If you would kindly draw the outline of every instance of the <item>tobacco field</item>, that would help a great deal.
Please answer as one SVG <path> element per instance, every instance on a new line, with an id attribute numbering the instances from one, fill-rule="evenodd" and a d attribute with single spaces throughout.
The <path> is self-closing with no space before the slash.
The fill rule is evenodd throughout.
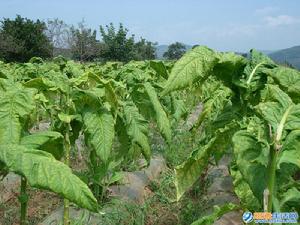
<path id="1" fill-rule="evenodd" d="M 108 193 L 109 187 L 121 181 L 123 171 L 135 170 L 134 166 L 142 157 L 145 161 L 145 167 L 149 166 L 152 157 L 158 150 L 166 159 L 171 182 L 164 192 L 171 193 L 167 199 L 160 191 L 160 201 L 166 209 L 176 208 L 176 221 L 152 222 L 144 216 L 141 222 L 131 222 L 121 218 L 117 224 L 179 224 L 210 225 L 231 211 L 272 212 L 300 212 L 300 71 L 277 64 L 260 52 L 252 49 L 246 57 L 231 53 L 218 52 L 204 46 L 199 46 L 190 50 L 177 61 L 132 61 L 126 64 L 117 62 L 97 63 L 81 63 L 67 60 L 62 57 L 57 57 L 48 62 L 34 56 L 28 63 L 0 63 L 0 175 L 2 179 L 9 173 L 19 174 L 20 184 L 17 190 L 19 210 L 15 218 L 20 224 L 39 224 L 29 222 L 28 218 L 29 204 L 28 189 L 45 190 L 53 193 L 63 200 L 64 211 L 61 224 L 84 224 L 79 221 L 75 223 L 69 212 L 70 208 L 75 206 L 97 214 L 102 213 L 102 209 L 111 199 Z M 217 165 L 224 156 L 231 158 L 228 168 L 233 185 L 233 189 L 238 201 L 215 206 L 211 212 L 205 215 L 187 213 L 193 210 L 189 201 L 198 201 L 205 197 L 206 176 L 207 170 L 211 165 Z M 200 103 L 203 109 L 189 129 L 181 129 L 187 118 Z M 77 149 L 76 142 L 81 136 L 84 141 L 85 147 L 83 153 Z M 75 160 L 85 161 L 85 169 L 73 169 Z M 41 132 L 38 127 L 41 122 L 47 122 L 50 126 Z M 185 222 L 178 213 L 183 211 L 192 221 Z M 151 185 L 152 189 L 157 189 L 157 183 Z"/>

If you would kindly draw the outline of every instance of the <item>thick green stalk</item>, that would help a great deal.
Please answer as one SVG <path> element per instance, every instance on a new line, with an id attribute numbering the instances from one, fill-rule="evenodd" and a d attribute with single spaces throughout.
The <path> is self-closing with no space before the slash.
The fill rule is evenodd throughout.
<path id="1" fill-rule="evenodd" d="M 275 147 L 272 149 L 271 149 L 269 166 L 268 171 L 268 178 L 269 176 L 268 185 L 267 183 L 269 192 L 268 201 L 268 206 L 267 208 L 268 212 L 272 212 L 273 200 L 273 198 L 275 194 L 274 189 L 275 191 L 276 175 L 276 165 L 278 153 L 278 149 Z"/>
<path id="2" fill-rule="evenodd" d="M 273 148 L 271 148 L 269 165 L 268 168 L 268 179 L 269 177 L 268 184 L 269 195 L 268 200 L 268 212 L 272 212 L 273 202 L 273 198 L 275 195 L 276 174 L 277 160 L 278 155 L 281 148 L 280 141 L 281 143 L 282 132 L 283 134 L 284 125 L 286 121 L 291 109 L 292 109 L 292 106 L 289 106 L 282 117 L 280 122 L 276 131 Z"/>
<path id="3" fill-rule="evenodd" d="M 21 188 L 20 193 L 19 200 L 21 204 L 21 208 L 20 223 L 22 225 L 26 225 L 27 223 L 27 217 L 26 219 L 27 212 L 28 196 L 26 192 L 27 182 L 26 178 L 22 176 L 21 177 Z"/>
<path id="4" fill-rule="evenodd" d="M 64 141 L 65 151 L 65 159 L 64 163 L 69 166 L 70 162 L 70 147 L 71 149 L 69 134 L 70 130 L 69 123 L 66 130 Z M 69 201 L 68 199 L 64 199 L 64 212 L 63 223 L 64 225 L 68 225 L 70 224 L 69 213 Z"/>

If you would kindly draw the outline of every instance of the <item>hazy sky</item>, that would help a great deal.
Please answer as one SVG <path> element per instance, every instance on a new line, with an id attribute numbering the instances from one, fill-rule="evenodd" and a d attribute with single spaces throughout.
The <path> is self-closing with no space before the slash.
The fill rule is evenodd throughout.
<path id="1" fill-rule="evenodd" d="M 168 44 L 177 41 L 183 42 L 187 44 L 198 44 L 205 45 L 220 50 L 248 51 L 251 47 L 264 50 L 271 50 L 289 47 L 300 44 L 300 0 L 205 0 L 116 0 L 13 0 L 0 0 L 0 17 L 8 17 L 13 18 L 16 14 L 33 19 L 39 18 L 45 20 L 49 18 L 58 18 L 62 19 L 69 24 L 76 24 L 84 18 L 87 25 L 95 29 L 99 30 L 99 25 L 104 25 L 112 22 L 116 24 L 121 22 L 133 33 L 138 37 L 142 36 L 152 41 L 156 41 L 160 44 Z"/>

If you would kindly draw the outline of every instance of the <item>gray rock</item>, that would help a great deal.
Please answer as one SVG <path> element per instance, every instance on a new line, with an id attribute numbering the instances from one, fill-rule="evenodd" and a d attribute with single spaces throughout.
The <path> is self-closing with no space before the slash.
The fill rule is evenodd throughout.
<path id="1" fill-rule="evenodd" d="M 119 197 L 126 200 L 131 200 L 140 203 L 144 202 L 146 186 L 148 186 L 151 181 L 158 178 L 161 173 L 166 169 L 166 165 L 165 160 L 159 156 L 151 159 L 149 167 L 148 167 L 143 170 L 132 172 L 123 172 L 124 176 L 122 180 L 123 185 L 112 185 L 109 189 L 111 193 L 111 196 Z"/>
<path id="2" fill-rule="evenodd" d="M 214 179 L 214 180 L 211 186 L 207 189 L 208 194 L 222 192 L 231 192 L 233 191 L 233 187 L 232 178 L 229 176 L 225 176 L 227 177 L 221 177 Z"/>

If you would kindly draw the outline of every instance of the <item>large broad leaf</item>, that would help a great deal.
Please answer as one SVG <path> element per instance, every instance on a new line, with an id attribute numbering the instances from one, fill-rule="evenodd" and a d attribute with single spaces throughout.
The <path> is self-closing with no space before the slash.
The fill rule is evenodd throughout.
<path id="1" fill-rule="evenodd" d="M 0 145 L 0 161 L 4 162 L 10 171 L 17 173 L 26 177 L 30 185 L 34 187 L 50 190 L 61 195 L 66 198 L 75 203 L 79 206 L 96 212 L 98 207 L 97 202 L 92 193 L 89 189 L 86 184 L 73 174 L 70 168 L 61 162 L 57 161 L 51 154 L 38 150 L 31 150 L 19 145 Z"/>
<path id="2" fill-rule="evenodd" d="M 235 79 L 240 78 L 242 74 L 247 61 L 244 57 L 230 52 L 231 53 L 226 53 L 222 54 L 219 61 L 215 66 L 213 70 L 213 75 L 217 77 L 225 83 L 227 87 L 232 87 L 233 85 L 232 81 Z"/>
<path id="3" fill-rule="evenodd" d="M 114 119 L 111 113 L 104 109 L 97 111 L 92 109 L 84 111 L 83 116 L 83 121 L 86 133 L 85 132 L 87 139 L 96 152 L 99 158 L 105 162 L 109 162 L 108 161 L 112 147 L 113 141 L 115 135 L 114 124 Z"/>
<path id="4" fill-rule="evenodd" d="M 185 191 L 187 191 L 197 180 L 200 176 L 202 171 L 205 169 L 209 162 L 211 156 L 215 155 L 219 158 L 223 155 L 231 143 L 230 141 L 231 137 L 235 129 L 236 124 L 234 122 L 224 128 L 218 129 L 215 133 L 214 137 L 210 139 L 208 143 L 204 145 L 202 145 L 192 153 L 186 161 L 182 164 L 176 167 L 175 170 L 176 177 L 175 178 L 175 184 L 177 192 L 177 201 L 181 198 Z"/>
<path id="5" fill-rule="evenodd" d="M 149 162 L 151 153 L 150 145 L 149 144 L 147 134 L 148 136 L 148 126 L 147 122 L 139 112 L 135 104 L 131 102 L 129 102 L 125 104 L 124 108 L 124 112 L 127 130 L 127 132 L 131 140 L 132 145 L 136 145 L 140 147 L 142 153 L 147 161 Z"/>
<path id="6" fill-rule="evenodd" d="M 233 146 L 234 154 L 236 158 L 236 164 L 238 168 L 245 180 L 249 185 L 252 191 L 255 196 L 261 203 L 263 198 L 263 192 L 266 187 L 267 175 L 267 170 L 269 155 L 269 148 L 268 144 L 263 142 L 259 142 L 256 137 L 247 131 L 240 130 L 233 137 L 232 142 L 233 140 Z"/>
<path id="7" fill-rule="evenodd" d="M 166 67 L 162 61 L 152 61 L 154 60 L 150 61 L 150 67 L 154 69 L 158 75 L 164 77 L 162 78 L 168 79 L 168 73 Z"/>
<path id="8" fill-rule="evenodd" d="M 220 54 L 215 52 L 209 48 L 202 46 L 200 46 L 193 49 L 188 52 L 180 59 L 176 62 L 166 83 L 164 91 L 163 90 L 162 95 L 164 95 L 172 91 L 184 88 L 189 86 L 201 79 L 204 79 L 210 75 L 212 71 L 214 66 L 215 66 L 219 59 Z"/>
<path id="9" fill-rule="evenodd" d="M 122 120 L 124 119 L 118 116 L 116 122 L 116 128 L 117 138 L 119 142 L 119 145 L 117 149 L 118 158 L 122 158 L 122 157 L 126 156 L 130 148 L 130 141 L 131 141 L 129 136 L 128 136 L 126 128 L 126 123 Z"/>
<path id="10" fill-rule="evenodd" d="M 260 103 L 256 108 L 266 121 L 271 124 L 275 132 L 281 137 L 282 132 L 285 130 L 291 130 L 300 129 L 300 104 L 295 105 L 287 94 L 281 90 L 277 86 L 271 85 L 267 85 L 264 94 L 263 99 L 265 102 Z"/>
<path id="11" fill-rule="evenodd" d="M 172 142 L 171 141 L 171 130 L 169 118 L 168 118 L 166 113 L 163 108 L 159 100 L 155 90 L 150 83 L 148 83 L 148 82 L 144 84 L 145 89 L 149 97 L 150 101 L 152 104 L 154 110 L 157 123 L 160 131 L 168 143 Z"/>
<path id="12" fill-rule="evenodd" d="M 220 217 L 229 212 L 239 209 L 240 208 L 236 205 L 231 203 L 229 203 L 222 206 L 214 206 L 214 210 L 213 213 L 207 216 L 205 216 L 192 223 L 191 225 L 210 225 L 214 224 L 214 222 L 218 220 Z"/>
<path id="13" fill-rule="evenodd" d="M 280 209 L 282 210 L 286 210 L 285 206 L 289 203 L 293 203 L 293 207 L 300 207 L 300 192 L 297 188 L 293 187 L 292 187 L 283 194 L 281 199 L 280 202 Z"/>
<path id="14" fill-rule="evenodd" d="M 60 159 L 63 155 L 63 137 L 60 133 L 52 131 L 41 131 L 43 132 L 39 132 L 29 135 L 25 136 L 21 138 L 20 144 L 29 149 L 38 149 L 46 151 L 52 154 L 56 159 Z"/>
<path id="15" fill-rule="evenodd" d="M 171 104 L 172 118 L 173 118 L 177 121 L 179 121 L 182 117 L 184 120 L 187 115 L 187 111 L 185 103 L 183 100 L 177 97 L 173 94 L 171 94 Z"/>
<path id="16" fill-rule="evenodd" d="M 245 67 L 244 70 L 243 75 L 239 81 L 235 81 L 235 83 L 239 86 L 249 89 L 253 91 L 257 90 L 260 87 L 262 87 L 266 80 L 266 69 L 275 67 L 276 65 L 275 64 L 270 58 L 263 54 L 253 49 L 250 52 L 250 57 L 249 61 Z"/>
<path id="17" fill-rule="evenodd" d="M 294 69 L 289 68 L 281 66 L 270 70 L 268 74 L 273 78 L 274 78 L 275 82 L 279 84 L 281 88 L 289 94 L 295 103 L 300 103 L 300 72 Z"/>
<path id="18" fill-rule="evenodd" d="M 10 89 L 6 91 L 1 93 L 0 98 L 0 144 L 12 143 L 17 144 L 19 143 L 21 134 L 21 123 L 20 119 L 25 119 L 33 110 L 35 106 L 34 102 L 34 98 L 35 90 L 33 89 L 27 89 L 16 85 L 11 87 Z"/>
<path id="19" fill-rule="evenodd" d="M 249 210 L 254 211 L 259 211 L 261 207 L 258 200 L 257 199 L 254 195 L 250 187 L 238 169 L 236 165 L 232 165 L 230 169 L 230 173 L 232 178 L 233 178 L 234 191 L 235 193 L 238 197 L 239 198 L 242 205 Z"/>
<path id="20" fill-rule="evenodd" d="M 292 164 L 296 166 L 300 169 L 300 130 L 294 130 L 287 136 L 284 142 L 278 158 L 277 165 L 278 169 L 280 169 L 280 165 L 283 163 Z"/>
<path id="21" fill-rule="evenodd" d="M 205 119 L 209 119 L 210 121 L 214 121 L 217 117 L 223 110 L 228 103 L 230 102 L 230 98 L 231 98 L 233 94 L 232 91 L 228 88 L 220 84 L 219 88 L 214 91 L 211 90 L 210 94 L 212 95 L 207 100 L 203 102 L 203 110 L 196 122 L 193 126 L 193 128 L 198 128 Z"/>

